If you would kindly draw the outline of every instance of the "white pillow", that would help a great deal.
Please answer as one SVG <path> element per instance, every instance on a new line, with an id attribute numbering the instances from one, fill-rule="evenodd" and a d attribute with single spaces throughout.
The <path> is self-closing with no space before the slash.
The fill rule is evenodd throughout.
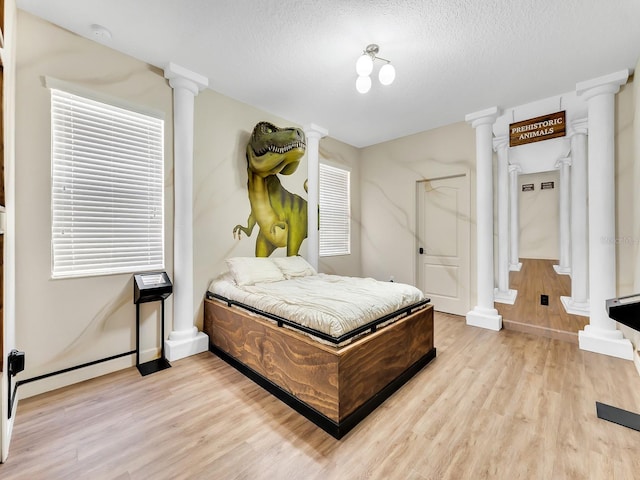
<path id="1" fill-rule="evenodd" d="M 290 256 L 286 257 L 276 257 L 271 260 L 277 265 L 287 279 L 317 274 L 316 270 L 301 256 Z"/>
<path id="2" fill-rule="evenodd" d="M 280 281 L 285 279 L 283 272 L 273 263 L 271 259 L 263 257 L 234 257 L 226 260 L 227 266 L 237 285 L 243 286 L 254 285 L 255 283 Z"/>

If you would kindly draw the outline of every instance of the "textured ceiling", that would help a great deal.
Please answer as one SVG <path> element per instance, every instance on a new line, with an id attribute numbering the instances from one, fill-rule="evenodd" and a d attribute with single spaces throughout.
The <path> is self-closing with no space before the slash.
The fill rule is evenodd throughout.
<path id="1" fill-rule="evenodd" d="M 110 30 L 113 38 L 100 42 L 162 69 L 171 61 L 209 78 L 211 89 L 299 124 L 315 123 L 329 130 L 329 135 L 358 148 L 464 120 L 465 115 L 491 106 L 510 107 L 574 90 L 576 83 L 635 66 L 640 54 L 640 0 L 181 0 L 17 0 L 18 7 L 87 38 L 92 38 L 91 24 L 101 24 Z M 355 90 L 355 61 L 368 43 L 380 44 L 380 56 L 390 60 L 396 67 L 397 79 L 391 86 L 381 86 L 375 78 L 370 93 L 362 95 Z"/>

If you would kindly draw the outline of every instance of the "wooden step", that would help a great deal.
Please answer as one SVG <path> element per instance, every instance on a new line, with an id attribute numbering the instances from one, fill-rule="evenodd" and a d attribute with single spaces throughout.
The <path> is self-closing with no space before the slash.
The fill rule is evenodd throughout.
<path id="1" fill-rule="evenodd" d="M 537 335 L 549 338 L 570 342 L 578 345 L 578 332 L 570 332 L 532 324 L 526 323 L 505 319 L 503 318 L 502 322 L 504 329 Z"/>

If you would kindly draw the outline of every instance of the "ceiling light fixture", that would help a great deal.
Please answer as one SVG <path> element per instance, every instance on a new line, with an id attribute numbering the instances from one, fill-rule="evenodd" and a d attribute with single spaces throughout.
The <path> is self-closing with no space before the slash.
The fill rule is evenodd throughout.
<path id="1" fill-rule="evenodd" d="M 382 85 L 390 85 L 394 81 L 396 73 L 393 65 L 391 65 L 390 61 L 377 56 L 380 47 L 376 44 L 369 44 L 366 48 L 356 62 L 356 71 L 358 75 L 356 82 L 356 87 L 357 91 L 363 94 L 369 91 L 372 84 L 370 76 L 373 71 L 374 60 L 379 60 L 386 63 L 380 69 L 378 76 L 379 80 Z"/>

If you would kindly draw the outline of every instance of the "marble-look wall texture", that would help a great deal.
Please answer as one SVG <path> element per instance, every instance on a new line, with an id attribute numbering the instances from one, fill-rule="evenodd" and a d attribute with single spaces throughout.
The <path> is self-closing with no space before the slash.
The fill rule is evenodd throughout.
<path id="1" fill-rule="evenodd" d="M 27 354 L 26 369 L 19 378 L 31 377 L 132 350 L 135 343 L 135 310 L 132 300 L 132 274 L 51 280 L 50 269 L 51 212 L 50 191 L 50 94 L 43 84 L 43 76 L 49 76 L 165 114 L 165 229 L 166 271 L 173 273 L 173 213 L 172 92 L 161 71 L 97 43 L 82 38 L 20 11 L 17 32 L 16 156 L 16 343 Z M 321 271 L 416 283 L 416 182 L 423 179 L 462 173 L 469 174 L 471 207 L 470 226 L 470 306 L 475 305 L 476 292 L 475 185 L 475 131 L 467 123 L 462 122 L 358 150 L 328 137 L 320 141 L 320 160 L 348 167 L 352 173 L 352 253 L 348 256 L 319 259 Z M 203 297 L 210 279 L 224 270 L 224 259 L 233 255 L 254 255 L 255 237 L 235 239 L 232 233 L 235 224 L 246 224 L 250 209 L 246 188 L 245 144 L 255 123 L 266 119 L 280 126 L 296 126 L 289 122 L 209 90 L 200 93 L 195 99 L 194 172 L 194 322 L 201 327 Z M 624 86 L 617 98 L 617 239 L 631 238 L 632 242 L 621 242 L 618 249 L 618 294 L 632 293 L 640 283 L 638 251 L 639 224 L 635 187 L 639 182 L 640 97 L 636 83 Z M 21 398 L 132 365 L 131 356 L 20 387 Z M 152 356 L 160 345 L 157 304 L 142 305 L 142 350 Z M 295 174 L 281 179 L 285 188 L 306 198 L 304 187 L 307 165 L 306 156 Z M 166 326 L 171 330 L 173 302 L 170 296 L 166 304 Z M 306 241 L 299 252 L 306 255 Z"/>
<path id="2" fill-rule="evenodd" d="M 552 171 L 519 175 L 518 179 L 519 187 L 518 193 L 519 197 L 519 250 L 520 258 L 539 259 L 559 259 L 559 199 L 560 177 L 558 169 Z M 554 182 L 554 188 L 542 190 L 540 185 L 544 182 Z M 522 191 L 522 184 L 534 184 L 534 191 Z"/>
<path id="3" fill-rule="evenodd" d="M 470 125 L 462 122 L 364 148 L 361 153 L 361 195 L 362 227 L 361 236 L 362 274 L 386 281 L 393 277 L 395 281 L 416 284 L 417 249 L 416 240 L 416 181 L 450 175 L 470 174 L 471 227 L 470 280 L 470 296 L 469 305 L 475 305 L 476 293 L 475 171 L 475 131 Z M 452 233 L 443 231 L 442 236 Z"/>
<path id="4" fill-rule="evenodd" d="M 43 85 L 43 76 L 49 76 L 66 81 L 91 91 L 165 114 L 165 243 L 166 271 L 173 277 L 173 168 L 172 91 L 160 70 L 94 42 L 82 38 L 21 11 L 18 29 L 18 55 L 16 205 L 18 246 L 16 256 L 17 283 L 16 328 L 18 347 L 27 353 L 27 368 L 20 378 L 28 378 L 126 352 L 135 348 L 135 309 L 132 299 L 132 274 L 125 274 L 85 278 L 52 280 L 50 274 L 50 93 Z M 250 210 L 247 192 L 246 145 L 253 127 L 260 121 L 269 121 L 280 127 L 301 126 L 206 89 L 195 98 L 194 167 L 194 323 L 201 329 L 204 296 L 210 280 L 225 270 L 225 258 L 232 256 L 254 256 L 257 226 L 250 237 L 235 238 L 232 231 L 237 224 L 246 225 Z M 352 255 L 322 259 L 319 270 L 349 275 L 360 275 L 360 233 L 359 150 L 330 138 L 320 140 L 320 160 L 348 167 L 352 173 Z M 24 397 L 132 365 L 132 356 L 24 386 L 20 393 Z M 161 342 L 159 331 L 159 303 L 141 305 L 142 328 L 141 337 L 142 362 L 155 357 Z M 279 176 L 285 189 L 306 199 L 307 159 L 305 155 L 294 175 Z M 166 300 L 166 330 L 171 331 L 173 298 Z M 303 241 L 299 254 L 306 256 L 307 242 Z M 273 256 L 285 256 L 285 249 L 277 249 Z"/>
<path id="5" fill-rule="evenodd" d="M 360 162 L 361 150 L 326 136 L 320 143 L 320 149 L 319 162 L 350 170 L 351 208 L 351 255 L 320 257 L 319 262 L 319 270 L 325 273 L 353 276 L 362 276 L 360 244 L 361 246 L 361 215 Z"/>
<path id="6" fill-rule="evenodd" d="M 135 348 L 135 312 L 131 274 L 65 279 L 51 279 L 51 170 L 50 94 L 43 82 L 43 77 L 48 76 L 68 82 L 98 94 L 116 98 L 165 115 L 165 200 L 168 206 L 173 204 L 172 164 L 172 93 L 161 71 L 96 43 L 79 37 L 19 10 L 17 26 L 15 207 L 16 219 L 16 343 L 18 348 L 26 352 L 26 368 L 19 378 L 24 379 L 130 351 Z M 21 386 L 19 396 L 24 397 L 131 365 L 135 359 L 128 357 Z M 153 358 L 159 346 L 159 303 L 142 305 L 141 350 Z M 165 248 L 168 253 L 173 250 L 173 222 L 172 207 L 165 210 Z M 166 302 L 166 320 L 169 327 L 172 321 L 172 296 Z M 166 270 L 172 275 L 172 254 L 166 254 Z"/>
<path id="7" fill-rule="evenodd" d="M 234 228 L 238 223 L 246 227 L 250 209 L 247 188 L 247 170 L 245 154 L 246 145 L 255 124 L 261 121 L 268 121 L 279 127 L 301 127 L 290 122 L 229 98 L 207 89 L 196 96 L 194 148 L 194 308 L 196 324 L 201 328 L 203 315 L 203 300 L 208 285 L 213 278 L 226 270 L 225 259 L 234 256 L 255 256 L 256 226 L 250 238 L 243 234 L 239 239 L 232 234 Z M 352 255 L 336 257 L 322 257 L 319 266 L 320 271 L 348 275 L 360 275 L 360 221 L 358 149 L 328 137 L 320 140 L 320 160 L 351 169 L 352 187 Z M 306 154 L 295 173 L 287 176 L 279 175 L 283 187 L 307 200 L 304 184 L 307 179 L 308 160 Z M 307 240 L 302 243 L 299 254 L 305 257 L 307 253 Z M 286 256 L 286 249 L 280 247 L 271 256 Z"/>
<path id="8" fill-rule="evenodd" d="M 621 241 L 618 248 L 617 263 L 618 269 L 625 274 L 625 280 L 619 287 L 619 295 L 628 295 L 640 293 L 640 193 L 637 188 L 640 183 L 640 82 L 634 78 L 633 82 L 625 86 L 616 98 L 616 108 L 618 112 L 624 114 L 623 121 L 624 128 L 616 137 L 617 160 L 624 162 L 626 167 L 622 170 L 618 168 L 616 172 L 616 181 L 618 190 L 616 201 L 617 213 L 616 222 Z M 640 332 L 621 326 L 625 336 L 631 340 L 636 350 L 640 350 Z M 636 353 L 636 366 L 640 373 L 640 355 Z M 640 58 L 636 65 L 635 72 L 640 71 Z"/>
<path id="9" fill-rule="evenodd" d="M 640 159 L 634 156 L 634 133 L 633 129 L 635 112 L 634 97 L 635 81 L 621 87 L 620 91 L 616 96 L 615 107 L 616 111 L 615 124 L 615 151 L 616 219 L 615 239 L 601 239 L 615 242 L 616 248 L 617 291 L 619 296 L 633 293 L 634 279 L 634 267 L 637 255 L 639 238 L 634 235 L 634 227 L 638 220 L 635 216 L 635 205 L 640 199 L 638 195 L 638 184 L 634 182 L 634 175 L 635 165 Z"/>
<path id="10" fill-rule="evenodd" d="M 296 127 L 300 126 L 224 96 L 211 90 L 205 90 L 196 97 L 195 107 L 194 136 L 194 284 L 193 299 L 196 325 L 201 329 L 203 314 L 203 300 L 208 285 L 213 278 L 226 271 L 225 259 L 234 256 L 255 256 L 255 244 L 259 229 L 256 225 L 250 237 L 243 234 L 239 239 L 233 235 L 234 227 L 239 224 L 246 226 L 251 209 L 248 197 L 247 180 L 246 146 L 255 125 L 261 121 L 268 121 L 279 127 Z M 305 155 L 293 175 L 279 175 L 283 188 L 307 200 L 304 184 L 307 177 L 307 156 Z M 286 256 L 286 250 L 279 247 L 271 256 Z M 299 254 L 306 257 L 307 241 L 302 242 Z"/>

